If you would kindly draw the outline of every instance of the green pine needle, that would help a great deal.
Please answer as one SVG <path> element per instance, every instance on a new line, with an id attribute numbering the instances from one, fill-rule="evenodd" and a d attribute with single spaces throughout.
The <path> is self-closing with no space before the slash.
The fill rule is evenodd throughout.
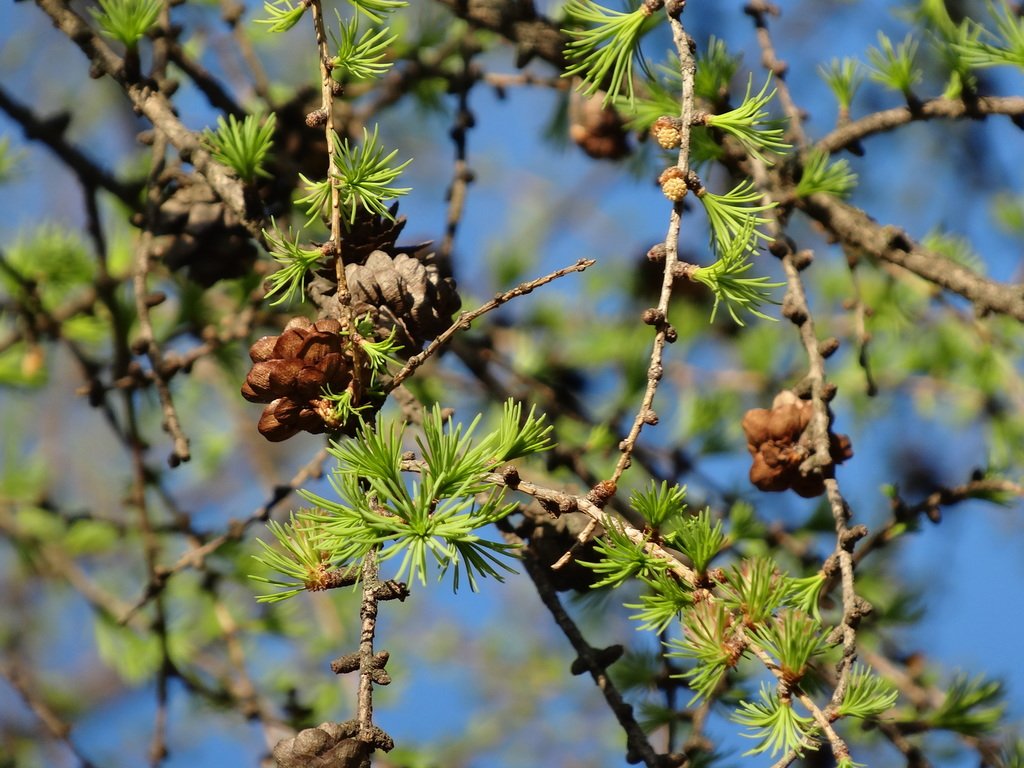
<path id="1" fill-rule="evenodd" d="M 358 12 L 363 14 L 375 24 L 381 24 L 385 21 L 385 16 L 409 5 L 406 0 L 347 0 Z"/>
<path id="2" fill-rule="evenodd" d="M 595 589 L 603 587 L 616 587 L 631 579 L 638 578 L 649 582 L 654 580 L 668 567 L 666 562 L 649 554 L 642 543 L 635 542 L 623 531 L 613 526 L 606 529 L 605 535 L 596 539 L 595 550 L 602 558 L 594 562 L 579 561 L 579 564 L 591 569 L 602 577 L 590 586 Z"/>
<path id="3" fill-rule="evenodd" d="M 922 70 L 915 66 L 914 62 L 918 47 L 918 43 L 909 34 L 896 46 L 883 32 L 878 32 L 879 47 L 868 49 L 868 57 L 872 65 L 871 78 L 885 86 L 909 96 L 913 86 L 922 80 Z"/>
<path id="4" fill-rule="evenodd" d="M 100 9 L 89 9 L 104 34 L 123 43 L 129 49 L 134 49 L 139 41 L 156 22 L 163 5 L 161 0 L 99 0 Z"/>
<path id="5" fill-rule="evenodd" d="M 775 207 L 775 202 L 764 204 L 752 204 L 762 199 L 761 193 L 755 190 L 752 180 L 744 180 L 728 193 L 724 195 L 718 195 L 705 191 L 697 195 L 708 216 L 713 236 L 720 250 L 739 236 L 745 233 L 746 251 L 755 251 L 757 240 L 771 240 L 770 236 L 758 230 L 757 226 L 768 224 L 770 219 L 754 215 Z"/>
<path id="6" fill-rule="evenodd" d="M 391 68 L 393 62 L 385 60 L 389 48 L 399 37 L 386 28 L 377 30 L 367 30 L 359 37 L 359 18 L 354 16 L 348 23 L 342 22 L 339 15 L 339 36 L 333 37 L 338 53 L 331 61 L 332 77 L 338 80 L 344 80 L 350 78 L 354 80 L 365 80 L 381 76 Z"/>
<path id="7" fill-rule="evenodd" d="M 769 751 L 773 758 L 778 754 L 793 751 L 800 755 L 808 748 L 815 749 L 817 744 L 808 741 L 816 729 L 813 718 L 800 715 L 794 710 L 791 701 L 781 701 L 766 684 L 762 684 L 759 693 L 759 701 L 742 701 L 730 718 L 752 731 L 741 735 L 758 740 L 758 745 L 744 753 L 744 757 Z"/>
<path id="8" fill-rule="evenodd" d="M 1024 69 L 1024 19 L 1012 10 L 1008 3 L 1001 3 L 997 6 L 989 2 L 988 7 L 989 14 L 995 23 L 996 32 L 994 33 L 969 20 L 965 20 L 961 28 L 961 37 L 954 46 L 968 66 L 980 68 L 1009 65 Z"/>
<path id="9" fill-rule="evenodd" d="M 686 487 L 677 485 L 669 486 L 667 481 L 663 481 L 660 486 L 656 486 L 652 481 L 649 488 L 643 491 L 634 491 L 629 500 L 630 506 L 644 518 L 655 530 L 667 522 L 681 517 L 686 512 Z"/>
<path id="10" fill-rule="evenodd" d="M 398 151 L 394 150 L 385 155 L 385 149 L 378 144 L 378 130 L 376 125 L 372 134 L 363 129 L 363 143 L 353 148 L 347 138 L 343 140 L 334 134 L 333 139 L 335 160 L 338 171 L 333 183 L 342 193 L 341 205 L 342 215 L 350 224 L 354 223 L 359 207 L 391 221 L 394 217 L 386 202 L 408 193 L 412 189 L 391 186 L 412 160 L 408 160 L 396 166 L 391 165 Z"/>
<path id="11" fill-rule="evenodd" d="M 755 230 L 756 222 L 765 221 L 748 212 L 755 209 L 717 208 L 718 200 L 713 200 L 711 205 L 705 204 L 712 222 L 719 258 L 714 264 L 693 270 L 691 278 L 706 285 L 712 292 L 715 298 L 710 320 L 714 321 L 720 304 L 724 303 L 732 319 L 739 325 L 745 325 L 738 312 L 744 311 L 763 319 L 772 319 L 759 310 L 764 303 L 775 303 L 771 296 L 771 289 L 780 287 L 783 283 L 771 282 L 767 276 L 749 277 L 744 276 L 753 266 L 749 256 L 758 236 Z M 731 216 L 737 211 L 748 211 L 742 214 L 741 229 L 734 236 L 728 228 L 735 222 Z M 714 210 L 719 225 L 715 228 L 716 219 L 711 217 Z M 712 196 L 708 192 L 701 200 Z M 723 243 L 722 236 L 729 238 Z"/>
<path id="12" fill-rule="evenodd" d="M 743 145 L 744 149 L 752 156 L 768 164 L 772 163 L 764 154 L 768 150 L 782 155 L 791 146 L 782 140 L 784 133 L 777 120 L 769 119 L 769 113 L 765 108 L 775 95 L 775 90 L 768 92 L 770 77 L 757 95 L 751 96 L 753 77 L 748 78 L 747 87 L 743 102 L 738 108 L 719 115 L 708 115 L 706 119 L 708 125 L 719 129 L 732 136 Z"/>
<path id="13" fill-rule="evenodd" d="M 844 157 L 829 164 L 830 154 L 821 150 L 813 149 L 805 153 L 801 177 L 794 193 L 802 199 L 816 193 L 823 193 L 842 199 L 847 199 L 857 184 L 857 174 L 850 169 L 849 163 Z"/>
<path id="14" fill-rule="evenodd" d="M 706 47 L 697 58 L 694 85 L 695 95 L 711 104 L 719 103 L 728 96 L 730 84 L 740 66 L 740 57 L 729 54 L 726 44 L 718 38 L 711 36 Z"/>
<path id="15" fill-rule="evenodd" d="M 728 670 L 736 665 L 742 656 L 744 645 L 736 636 L 734 623 L 727 608 L 720 602 L 701 601 L 683 614 L 684 640 L 670 640 L 665 644 L 673 650 L 666 655 L 670 657 L 693 659 L 696 665 L 682 675 L 695 694 L 690 704 L 700 699 L 708 699 L 712 697 Z"/>
<path id="16" fill-rule="evenodd" d="M 721 550 L 725 542 L 722 521 L 717 519 L 712 526 L 710 509 L 706 508 L 694 516 L 686 518 L 678 528 L 668 537 L 673 546 L 677 547 L 692 561 L 694 570 L 699 574 L 705 574 L 711 562 Z"/>
<path id="17" fill-rule="evenodd" d="M 272 304 L 291 303 L 297 297 L 304 301 L 305 296 L 304 287 L 306 277 L 319 262 L 323 254 L 319 248 L 306 249 L 299 246 L 290 229 L 286 236 L 276 225 L 272 219 L 272 231 L 263 230 L 270 249 L 270 255 L 282 266 L 279 270 L 271 274 L 267 279 L 271 287 L 265 298 L 280 295 Z"/>
<path id="18" fill-rule="evenodd" d="M 679 618 L 683 611 L 693 605 L 693 598 L 691 589 L 672 574 L 667 572 L 655 574 L 654 578 L 646 580 L 651 589 L 649 593 L 640 595 L 639 604 L 627 603 L 624 607 L 637 610 L 628 618 L 639 622 L 637 629 L 641 631 L 651 631 L 659 634 L 665 631 Z"/>
<path id="19" fill-rule="evenodd" d="M 255 559 L 268 568 L 289 578 L 284 580 L 257 575 L 249 575 L 253 580 L 282 588 L 282 591 L 258 596 L 257 600 L 263 602 L 275 602 L 283 600 L 305 591 L 312 582 L 329 567 L 331 556 L 317 545 L 312 532 L 312 526 L 306 521 L 292 515 L 287 525 L 271 520 L 266 525 L 279 546 L 275 548 L 261 539 L 256 539 L 262 550 L 262 555 L 254 555 Z"/>
<path id="20" fill-rule="evenodd" d="M 216 131 L 206 130 L 203 136 L 216 161 L 231 168 L 245 182 L 251 184 L 259 177 L 269 178 L 271 174 L 264 168 L 264 162 L 273 145 L 273 134 L 276 127 L 276 115 L 272 112 L 264 119 L 256 115 L 247 115 L 240 123 L 234 115 L 228 115 L 227 121 L 219 116 Z"/>
<path id="21" fill-rule="evenodd" d="M 640 40 L 649 27 L 647 23 L 651 17 L 643 5 L 632 12 L 621 12 L 607 9 L 590 0 L 571 0 L 564 8 L 568 22 L 585 25 L 584 29 L 570 28 L 561 30 L 574 39 L 568 45 L 565 52 L 568 59 L 574 63 L 563 73 L 563 77 L 579 76 L 582 80 L 579 90 L 589 97 L 600 90 L 605 90 L 604 104 L 608 105 L 624 93 L 632 103 L 634 95 L 632 67 L 634 59 L 638 54 Z"/>
<path id="22" fill-rule="evenodd" d="M 504 502 L 505 489 L 489 481 L 486 475 L 502 460 L 549 448 L 548 428 L 532 411 L 523 418 L 521 405 L 507 402 L 499 428 L 481 439 L 473 438 L 480 416 L 467 428 L 444 419 L 436 406 L 424 419 L 423 436 L 418 441 L 423 460 L 411 463 L 405 457 L 401 430 L 364 424 L 356 437 L 332 445 L 329 450 L 339 463 L 329 482 L 335 494 L 332 499 L 303 490 L 299 493 L 316 508 L 300 513 L 292 531 L 270 526 L 286 554 L 265 552 L 261 561 L 291 580 L 258 579 L 284 588 L 274 599 L 282 599 L 314 586 L 327 567 L 350 567 L 358 564 L 373 550 L 381 562 L 397 562 L 395 579 L 409 578 L 424 584 L 433 568 L 441 579 L 450 573 L 455 590 L 465 581 L 475 591 L 482 577 L 500 579 L 512 569 L 507 561 L 514 547 L 482 537 L 478 531 L 514 512 L 518 505 Z M 348 392 L 324 396 L 353 411 Z"/>
<path id="23" fill-rule="evenodd" d="M 291 0 L 274 0 L 270 2 L 264 2 L 264 8 L 267 18 L 255 19 L 254 23 L 266 25 L 270 33 L 280 33 L 291 29 L 299 22 L 309 6 L 306 2 L 300 2 L 297 6 L 292 4 Z"/>
<path id="24" fill-rule="evenodd" d="M 845 58 L 841 60 L 833 58 L 828 66 L 820 65 L 818 72 L 835 95 L 842 113 L 848 114 L 854 98 L 863 80 L 863 75 L 860 63 L 854 58 Z"/>
<path id="25" fill-rule="evenodd" d="M 728 572 L 726 582 L 722 588 L 722 596 L 724 604 L 742 615 L 745 622 L 751 625 L 761 624 L 771 619 L 774 612 L 782 603 L 788 591 L 788 584 L 771 559 L 766 557 L 760 557 L 746 560 L 732 567 Z"/>
<path id="26" fill-rule="evenodd" d="M 851 672 L 845 696 L 839 708 L 839 716 L 849 716 L 863 719 L 874 718 L 893 707 L 898 697 L 898 691 L 892 684 L 876 675 L 866 666 L 856 663 Z"/>
<path id="27" fill-rule="evenodd" d="M 800 680 L 807 672 L 812 660 L 827 650 L 828 643 L 819 623 L 803 612 L 795 609 L 784 609 L 771 622 L 751 628 L 748 633 L 764 650 L 773 655 L 789 681 L 794 682 Z"/>

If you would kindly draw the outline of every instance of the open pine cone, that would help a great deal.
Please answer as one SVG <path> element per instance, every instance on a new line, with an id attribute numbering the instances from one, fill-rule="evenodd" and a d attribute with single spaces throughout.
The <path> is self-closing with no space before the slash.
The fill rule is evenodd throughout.
<path id="1" fill-rule="evenodd" d="M 250 350 L 250 356 L 254 363 L 241 389 L 243 397 L 252 402 L 267 403 L 258 425 L 259 432 L 273 442 L 283 441 L 302 431 L 318 434 L 327 431 L 337 431 L 352 435 L 359 426 L 359 419 L 353 416 L 343 423 L 338 420 L 332 402 L 324 397 L 325 391 L 337 395 L 350 391 L 352 406 L 371 405 L 379 408 L 379 403 L 364 403 L 364 371 L 353 371 L 353 360 L 346 351 L 339 321 L 327 319 L 313 323 L 304 318 L 293 318 L 280 336 L 267 336 L 255 341 Z"/>
<path id="2" fill-rule="evenodd" d="M 399 253 L 393 257 L 383 250 L 376 250 L 369 254 L 364 264 L 346 264 L 346 277 L 352 297 L 352 305 L 357 318 L 369 314 L 380 338 L 385 338 L 394 328 L 397 333 L 397 342 L 403 346 L 398 355 L 408 358 L 420 350 L 425 342 L 434 338 L 451 325 L 452 317 L 461 304 L 454 282 L 451 278 L 442 277 L 436 265 L 420 258 L 404 253 Z"/>
<path id="3" fill-rule="evenodd" d="M 193 182 L 177 188 L 160 207 L 156 246 L 156 254 L 171 271 L 187 269 L 188 278 L 204 286 L 210 286 L 219 280 L 239 277 L 249 273 L 255 261 L 257 250 L 248 232 L 236 217 L 205 183 Z"/>
<path id="4" fill-rule="evenodd" d="M 849 436 L 829 432 L 830 453 L 833 465 L 825 468 L 823 473 L 804 475 L 800 470 L 800 466 L 813 450 L 805 432 L 814 410 L 811 401 L 800 400 L 793 392 L 785 391 L 775 397 L 772 409 L 752 409 L 745 414 L 742 425 L 753 461 L 750 471 L 750 481 L 762 491 L 780 492 L 791 488 L 803 497 L 811 497 L 824 493 L 824 478 L 831 475 L 833 466 L 853 456 Z"/>

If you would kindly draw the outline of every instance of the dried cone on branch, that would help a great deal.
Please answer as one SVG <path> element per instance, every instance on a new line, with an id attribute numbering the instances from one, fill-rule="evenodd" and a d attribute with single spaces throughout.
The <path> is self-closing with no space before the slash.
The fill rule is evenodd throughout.
<path id="1" fill-rule="evenodd" d="M 364 418 L 370 418 L 383 402 L 384 390 L 373 378 L 363 355 L 351 350 L 360 340 L 359 334 L 341 335 L 341 323 L 334 319 L 311 322 L 300 317 L 290 321 L 281 335 L 260 338 L 250 349 L 253 366 L 241 390 L 244 398 L 266 404 L 258 430 L 271 441 L 282 441 L 301 431 L 316 433 L 335 431 L 352 434 Z M 394 330 L 398 356 L 409 358 L 449 326 L 460 302 L 453 279 L 442 276 L 438 265 L 419 248 L 413 255 L 401 252 L 393 245 L 404 224 L 392 208 L 390 217 L 362 217 L 349 228 L 342 245 L 352 319 L 367 341 L 384 341 Z M 324 315 L 339 316 L 334 263 L 325 264 L 309 287 L 309 294 Z M 335 408 L 337 397 L 349 394 L 348 405 L 360 413 L 342 419 Z M 373 330 L 367 331 L 363 319 L 369 317 Z"/>
<path id="2" fill-rule="evenodd" d="M 192 181 L 174 190 L 160 207 L 158 223 L 154 231 L 159 237 L 156 242 L 156 254 L 171 271 L 187 269 L 188 278 L 204 286 L 209 286 L 220 280 L 240 277 L 251 272 L 257 252 L 248 232 L 233 213 L 218 199 L 212 189 L 203 182 Z"/>
<path id="3" fill-rule="evenodd" d="M 824 493 L 824 478 L 832 476 L 832 467 L 853 456 L 849 436 L 829 432 L 830 452 L 833 464 L 819 472 L 804 475 L 799 466 L 814 452 L 807 429 L 813 413 L 813 404 L 809 401 L 800 400 L 793 392 L 787 390 L 776 396 L 771 409 L 751 409 L 744 417 L 742 425 L 753 461 L 750 473 L 750 481 L 762 491 L 780 492 L 791 488 L 803 497 L 811 497 Z"/>
<path id="4" fill-rule="evenodd" d="M 428 341 L 436 337 L 451 325 L 453 315 L 462 305 L 452 278 L 442 277 L 436 265 L 424 259 L 404 253 L 393 256 L 382 250 L 374 250 L 367 258 L 365 264 L 346 264 L 346 278 L 352 297 L 352 308 L 357 317 L 370 316 L 379 338 L 385 338 L 395 329 L 397 343 L 403 346 L 398 355 L 408 358 L 413 355 Z"/>
<path id="5" fill-rule="evenodd" d="M 354 415 L 342 422 L 336 416 L 333 402 L 325 397 L 326 393 L 341 395 L 347 391 L 351 393 L 351 404 L 356 408 L 368 404 L 376 408 L 380 403 L 365 403 L 365 393 L 368 376 L 362 367 L 356 370 L 338 321 L 327 319 L 313 323 L 304 318 L 293 318 L 280 336 L 266 336 L 255 342 L 250 349 L 250 356 L 254 363 L 241 390 L 243 397 L 252 402 L 267 403 L 257 428 L 267 439 L 276 442 L 288 439 L 300 431 L 315 433 L 334 431 L 353 434 L 360 420 Z"/>

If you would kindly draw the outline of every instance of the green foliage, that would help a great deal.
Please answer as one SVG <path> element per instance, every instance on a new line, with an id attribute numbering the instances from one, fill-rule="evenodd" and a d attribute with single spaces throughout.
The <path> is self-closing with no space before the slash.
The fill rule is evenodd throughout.
<path id="1" fill-rule="evenodd" d="M 251 579 L 276 587 L 282 587 L 283 591 L 260 595 L 257 599 L 264 602 L 275 602 L 289 598 L 315 585 L 318 581 L 331 567 L 331 553 L 318 547 L 315 538 L 316 528 L 311 522 L 293 514 L 288 523 L 282 524 L 272 520 L 267 522 L 267 526 L 282 551 L 258 539 L 262 554 L 257 556 L 257 560 L 266 567 L 291 579 L 287 581 L 258 574 L 250 574 Z"/>
<path id="2" fill-rule="evenodd" d="M 847 691 L 839 710 L 840 716 L 849 716 L 864 719 L 876 718 L 894 705 L 898 697 L 898 692 L 892 684 L 876 675 L 864 665 L 855 664 L 849 678 Z"/>
<path id="3" fill-rule="evenodd" d="M 698 574 L 705 574 L 711 562 L 721 550 L 725 542 L 725 535 L 722 529 L 722 520 L 716 520 L 712 526 L 710 510 L 706 508 L 694 516 L 687 518 L 676 528 L 668 539 L 671 544 L 679 549 L 689 558 Z"/>
<path id="4" fill-rule="evenodd" d="M 284 32 L 292 28 L 299 22 L 309 6 L 304 2 L 300 2 L 296 6 L 289 0 L 274 0 L 270 2 L 264 2 L 264 8 L 267 18 L 255 19 L 255 23 L 267 25 L 269 32 L 274 33 Z"/>
<path id="5" fill-rule="evenodd" d="M 955 263 L 968 268 L 979 274 L 985 274 L 985 261 L 974 251 L 970 242 L 967 238 L 938 230 L 933 230 L 921 238 L 921 246 Z"/>
<path id="6" fill-rule="evenodd" d="M 398 36 L 385 28 L 377 30 L 368 29 L 359 37 L 359 21 L 356 16 L 345 23 L 339 18 L 339 34 L 334 40 L 338 53 L 331 59 L 332 77 L 338 80 L 349 78 L 356 80 L 366 80 L 381 76 L 391 68 L 393 62 L 385 60 L 389 47 L 393 45 Z"/>
<path id="7" fill-rule="evenodd" d="M 764 153 L 770 151 L 781 155 L 791 146 L 782 140 L 784 132 L 777 120 L 769 119 L 769 113 L 765 108 L 775 95 L 775 90 L 768 92 L 770 77 L 756 95 L 751 96 L 753 76 L 749 78 L 742 104 L 734 110 L 718 115 L 707 115 L 707 124 L 728 134 L 737 140 L 750 155 L 765 163 L 772 164 Z"/>
<path id="8" fill-rule="evenodd" d="M 795 578 L 791 577 L 787 579 L 788 585 L 785 603 L 794 606 L 812 617 L 817 621 L 821 621 L 819 605 L 822 590 L 826 581 L 824 574 L 820 572 L 803 578 Z"/>
<path id="9" fill-rule="evenodd" d="M 708 217 L 716 250 L 723 252 L 734 242 L 738 240 L 744 244 L 743 252 L 753 251 L 758 240 L 769 241 L 771 237 L 756 228 L 768 224 L 770 220 L 755 214 L 775 208 L 776 202 L 753 204 L 763 199 L 762 194 L 755 189 L 752 181 L 745 180 L 738 183 L 734 188 L 724 195 L 718 195 L 705 190 L 698 192 L 698 198 L 704 207 Z"/>
<path id="10" fill-rule="evenodd" d="M 733 320 L 740 325 L 744 324 L 738 313 L 741 309 L 761 318 L 772 319 L 758 309 L 765 303 L 772 301 L 769 289 L 781 286 L 766 276 L 752 277 L 743 276 L 753 267 L 749 257 L 752 247 L 758 237 L 765 237 L 755 230 L 756 223 L 767 221 L 752 215 L 750 211 L 762 210 L 770 206 L 747 208 L 723 203 L 723 198 L 706 193 L 702 198 L 712 224 L 719 259 L 709 266 L 697 268 L 692 274 L 693 279 L 706 285 L 714 293 L 714 303 L 711 316 L 713 322 L 720 303 L 724 302 Z M 742 228 L 735 234 L 731 234 L 730 227 L 738 222 Z M 716 198 L 709 202 L 705 202 L 708 197 Z M 750 199 L 744 195 L 737 200 Z"/>
<path id="11" fill-rule="evenodd" d="M 407 0 L 347 0 L 358 12 L 363 14 L 375 24 L 381 24 L 385 21 L 385 16 L 405 7 L 409 6 Z"/>
<path id="12" fill-rule="evenodd" d="M 512 571 L 505 562 L 511 547 L 482 538 L 476 531 L 508 515 L 517 505 L 504 503 L 504 491 L 487 482 L 486 475 L 501 463 L 550 449 L 549 428 L 532 411 L 523 419 L 521 407 L 508 400 L 496 429 L 477 441 L 472 438 L 480 416 L 467 429 L 444 420 L 437 406 L 425 417 L 422 434 L 416 441 L 423 457 L 421 462 L 405 461 L 401 435 L 393 426 L 383 431 L 366 424 L 356 437 L 331 446 L 330 452 L 339 463 L 330 481 L 338 499 L 328 499 L 304 490 L 301 494 L 317 508 L 300 512 L 290 526 L 269 526 L 279 545 L 279 550 L 266 545 L 259 562 L 291 580 L 254 577 L 285 591 L 260 597 L 264 600 L 280 600 L 306 589 L 323 588 L 324 576 L 330 570 L 357 564 L 373 550 L 381 562 L 401 556 L 394 579 L 410 578 L 425 584 L 430 559 L 436 564 L 441 578 L 449 569 L 453 570 L 453 588 L 458 589 L 463 573 L 474 591 L 480 577 L 503 578 L 499 570 Z M 419 481 L 407 482 L 405 473 L 418 473 Z"/>
<path id="13" fill-rule="evenodd" d="M 4 135 L 0 137 L 0 184 L 10 181 L 14 176 L 18 164 L 20 159 L 20 154 L 13 151 L 11 147 L 11 136 Z"/>
<path id="14" fill-rule="evenodd" d="M 805 675 L 812 660 L 826 651 L 828 645 L 819 623 L 801 611 L 785 608 L 771 622 L 752 627 L 749 631 L 749 636 L 776 659 L 787 681 L 791 683 L 798 681 Z"/>
<path id="15" fill-rule="evenodd" d="M 640 595 L 638 603 L 628 603 L 624 606 L 637 611 L 628 618 L 638 622 L 638 631 L 652 631 L 660 634 L 668 629 L 693 602 L 692 590 L 672 573 L 665 571 L 655 573 L 643 580 L 650 586 L 650 592 Z"/>
<path id="16" fill-rule="evenodd" d="M 160 662 L 160 641 L 155 635 L 141 632 L 133 627 L 120 626 L 110 618 L 101 614 L 96 617 L 93 626 L 97 651 L 103 662 L 113 669 L 129 684 L 139 685 L 154 673 Z"/>
<path id="17" fill-rule="evenodd" d="M 607 9 L 590 0 L 569 0 L 564 9 L 568 23 L 584 25 L 583 29 L 572 27 L 562 30 L 574 40 L 567 44 L 565 55 L 572 63 L 562 75 L 566 77 L 579 76 L 582 80 L 579 90 L 589 96 L 605 89 L 604 103 L 608 104 L 624 93 L 631 102 L 634 94 L 632 69 L 634 57 L 638 54 L 640 40 L 649 27 L 647 23 L 650 17 L 642 7 L 630 12 L 621 12 Z"/>
<path id="18" fill-rule="evenodd" d="M 889 88 L 899 91 L 905 95 L 910 95 L 913 86 L 921 80 L 922 72 L 914 63 L 919 44 L 908 35 L 895 47 L 891 41 L 883 32 L 878 33 L 879 48 L 872 47 L 868 51 L 868 57 L 872 66 L 869 76 L 874 80 Z"/>
<path id="19" fill-rule="evenodd" d="M 816 193 L 824 193 L 843 199 L 847 199 L 857 183 L 857 174 L 850 169 L 849 162 L 844 158 L 829 164 L 830 155 L 826 152 L 812 148 L 804 156 L 801 176 L 795 190 L 797 197 L 807 197 Z"/>
<path id="20" fill-rule="evenodd" d="M 592 588 L 616 587 L 633 578 L 638 578 L 648 581 L 654 580 L 668 566 L 665 561 L 648 553 L 645 546 L 650 537 L 646 537 L 643 542 L 634 542 L 623 530 L 611 526 L 606 533 L 595 541 L 595 550 L 602 558 L 595 562 L 579 561 L 581 565 L 590 568 L 603 577 L 592 584 Z"/>
<path id="21" fill-rule="evenodd" d="M 383 147 L 378 144 L 377 126 L 371 135 L 364 127 L 362 144 L 354 147 L 350 146 L 348 139 L 340 140 L 336 133 L 333 137 L 335 161 L 338 175 L 332 182 L 340 191 L 342 215 L 350 224 L 354 222 L 359 208 L 388 219 L 394 219 L 387 202 L 408 193 L 410 188 L 391 187 L 411 161 L 406 161 L 396 166 L 391 165 L 399 150 L 395 150 L 385 155 Z"/>
<path id="22" fill-rule="evenodd" d="M 750 625 L 759 625 L 769 620 L 776 609 L 784 602 L 789 586 L 771 558 L 760 557 L 746 560 L 730 569 L 722 589 L 722 598 L 725 605 L 741 614 L 744 622 Z"/>
<path id="23" fill-rule="evenodd" d="M 860 64 L 856 59 L 846 58 L 841 60 L 833 58 L 828 66 L 819 65 L 819 73 L 834 94 L 842 111 L 848 112 L 855 96 L 863 80 L 863 75 L 860 69 Z"/>
<path id="24" fill-rule="evenodd" d="M 305 296 L 304 285 L 307 274 L 318 264 L 323 254 L 319 248 L 306 249 L 301 247 L 293 237 L 290 228 L 287 234 L 283 234 L 272 219 L 273 231 L 263 231 L 270 249 L 270 254 L 282 267 L 267 278 L 271 288 L 266 295 L 267 299 L 278 294 L 278 298 L 270 304 L 291 303 L 297 297 L 304 302 Z"/>
<path id="25" fill-rule="evenodd" d="M 264 168 L 264 163 L 273 145 L 273 136 L 276 126 L 276 115 L 272 113 L 264 119 L 256 115 L 247 115 L 240 123 L 233 114 L 226 119 L 219 117 L 216 132 L 207 129 L 204 133 L 204 140 L 209 147 L 216 161 L 231 168 L 245 182 L 251 184 L 259 177 L 270 178 L 270 173 Z"/>
<path id="26" fill-rule="evenodd" d="M 697 57 L 694 85 L 695 96 L 713 104 L 722 101 L 728 94 L 731 82 L 740 66 L 740 57 L 729 54 L 727 47 L 724 41 L 712 35 L 707 44 Z"/>
<path id="27" fill-rule="evenodd" d="M 683 620 L 685 635 L 683 640 L 670 640 L 666 645 L 673 650 L 666 655 L 670 657 L 693 659 L 696 665 L 682 675 L 695 693 L 692 701 L 711 698 L 727 672 L 739 661 L 745 646 L 738 638 L 732 619 L 726 606 L 720 602 L 702 601 L 684 613 Z"/>
<path id="28" fill-rule="evenodd" d="M 925 719 L 932 727 L 949 730 L 969 736 L 980 736 L 990 732 L 996 727 L 1005 709 L 1002 684 L 997 681 L 986 680 L 980 676 L 970 680 L 965 676 L 958 676 L 948 685 L 944 701 L 936 711 L 927 715 Z"/>
<path id="29" fill-rule="evenodd" d="M 686 487 L 677 485 L 669 486 L 667 481 L 663 481 L 659 487 L 652 483 L 646 491 L 635 491 L 631 494 L 629 502 L 631 507 L 646 519 L 649 524 L 655 529 L 659 528 L 667 522 L 678 518 L 686 511 Z"/>
<path id="30" fill-rule="evenodd" d="M 156 22 L 162 7 L 160 0 L 98 0 L 100 9 L 89 9 L 104 34 L 123 43 L 129 49 L 135 49 L 138 42 Z"/>
<path id="31" fill-rule="evenodd" d="M 1009 65 L 1024 69 L 1024 20 L 1011 7 L 1009 3 L 1003 2 L 996 4 L 989 2 L 988 6 L 989 14 L 995 25 L 995 33 L 967 19 L 963 23 L 964 34 L 955 46 L 955 50 L 960 54 L 967 65 L 980 68 Z"/>
<path id="32" fill-rule="evenodd" d="M 45 224 L 18 237 L 0 262 L 0 291 L 30 308 L 39 302 L 43 310 L 49 313 L 59 312 L 64 306 L 75 301 L 91 290 L 91 284 L 95 277 L 95 265 L 86 244 L 78 233 L 53 224 Z M 65 338 L 92 345 L 102 342 L 109 332 L 110 320 L 108 313 L 100 309 L 94 313 L 77 317 L 63 325 L 62 333 Z M 22 346 L 15 362 L 13 355 L 10 363 L 20 366 L 24 362 L 33 367 L 25 356 L 35 355 L 39 352 Z M 0 328 L 8 323 L 4 313 L 0 313 Z M 113 272 L 116 267 L 112 262 L 110 268 Z M 29 376 L 27 383 L 35 377 Z"/>
<path id="33" fill-rule="evenodd" d="M 799 714 L 794 710 L 792 701 L 788 698 L 784 700 L 772 693 L 767 685 L 762 684 L 759 694 L 759 701 L 742 701 L 737 711 L 732 714 L 731 718 L 752 731 L 742 735 L 758 740 L 758 745 L 743 755 L 751 755 L 769 751 L 773 758 L 778 754 L 793 751 L 802 754 L 805 750 L 817 748 L 809 739 L 815 730 L 813 718 Z"/>
<path id="34" fill-rule="evenodd" d="M 658 65 L 645 80 L 646 89 L 642 96 L 617 96 L 614 102 L 616 109 L 628 118 L 626 125 L 631 130 L 645 134 L 659 118 L 665 115 L 678 115 L 680 109 L 681 87 L 681 78 L 677 67 L 674 71 L 670 66 Z"/>

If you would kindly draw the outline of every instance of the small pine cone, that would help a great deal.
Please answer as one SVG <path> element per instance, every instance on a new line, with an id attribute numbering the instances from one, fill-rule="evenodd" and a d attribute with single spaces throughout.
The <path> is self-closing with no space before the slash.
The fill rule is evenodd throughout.
<path id="1" fill-rule="evenodd" d="M 241 389 L 242 395 L 250 402 L 267 403 L 258 425 L 260 433 L 273 442 L 283 441 L 302 431 L 318 434 L 329 430 L 352 434 L 360 421 L 354 417 L 340 423 L 333 412 L 332 403 L 323 397 L 325 392 L 339 394 L 351 391 L 353 405 L 364 405 L 362 375 L 353 375 L 353 365 L 337 320 L 326 319 L 312 323 L 304 318 L 296 318 L 290 321 L 281 335 L 262 337 L 251 346 L 250 355 L 253 365 Z"/>
<path id="2" fill-rule="evenodd" d="M 348 228 L 343 237 L 342 253 L 346 264 L 364 264 L 371 253 L 377 250 L 383 250 L 389 253 L 394 253 L 394 246 L 406 224 L 406 217 L 397 215 L 398 204 L 396 201 L 389 210 L 391 218 L 365 212 L 361 208 L 354 222 Z"/>
<path id="3" fill-rule="evenodd" d="M 434 338 L 451 325 L 453 313 L 462 305 L 452 278 L 442 278 L 436 265 L 425 260 L 403 253 L 391 257 L 386 252 L 378 250 L 371 253 L 363 265 L 348 263 L 346 267 L 346 278 L 352 298 L 352 306 L 357 317 L 370 314 L 379 338 L 385 338 L 393 329 L 397 329 L 397 341 L 404 348 L 398 353 L 406 358 L 416 353 L 426 341 Z"/>
<path id="4" fill-rule="evenodd" d="M 236 216 L 216 196 L 211 188 L 204 183 L 196 182 L 179 187 L 160 206 L 155 233 L 159 236 L 156 242 L 155 255 L 172 271 L 186 269 L 189 280 L 208 287 L 219 280 L 240 277 L 250 272 L 258 252 L 248 233 Z"/>

